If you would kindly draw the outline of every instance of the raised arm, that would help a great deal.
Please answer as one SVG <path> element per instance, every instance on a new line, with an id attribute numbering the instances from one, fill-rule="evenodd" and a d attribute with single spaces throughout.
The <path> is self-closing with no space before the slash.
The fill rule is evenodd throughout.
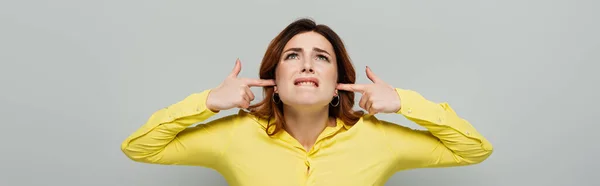
<path id="1" fill-rule="evenodd" d="M 395 88 L 401 99 L 401 108 L 397 113 L 427 129 L 428 130 L 419 130 L 413 129 L 385 121 L 380 121 L 380 126 L 388 143 L 390 148 L 396 155 L 399 170 L 404 169 L 418 168 L 439 167 L 460 166 L 480 163 L 489 157 L 493 153 L 493 148 L 490 142 L 484 137 L 466 120 L 458 116 L 456 112 L 446 103 L 433 103 L 414 91 Z"/>
<path id="2" fill-rule="evenodd" d="M 377 77 L 368 67 L 365 74 L 374 84 L 339 84 L 337 89 L 356 92 L 363 94 L 358 105 L 370 114 L 383 113 L 396 113 L 404 115 L 406 118 L 427 129 L 427 130 L 415 130 L 389 122 L 378 120 L 374 117 L 367 117 L 380 126 L 390 150 L 395 154 L 398 169 L 422 168 L 427 167 L 441 167 L 467 165 L 481 162 L 491 155 L 493 149 L 491 144 L 466 120 L 458 116 L 447 103 L 435 103 L 428 100 L 415 91 L 394 88 Z"/>
<path id="3" fill-rule="evenodd" d="M 179 102 L 155 112 L 144 125 L 124 140 L 121 145 L 121 149 L 128 157 L 134 161 L 157 164 L 195 165 L 215 168 L 218 164 L 221 156 L 229 144 L 231 133 L 235 129 L 237 117 L 233 115 L 218 119 L 208 123 L 200 124 L 201 123 L 221 110 L 225 110 L 233 108 L 247 108 L 254 99 L 254 95 L 250 90 L 250 86 L 274 86 L 273 80 L 248 79 L 236 77 L 241 70 L 241 63 L 238 59 L 234 68 L 230 75 L 216 88 L 193 94 L 187 97 Z M 194 127 L 189 127 L 194 124 L 199 124 Z"/>
<path id="4" fill-rule="evenodd" d="M 121 145 L 121 149 L 126 156 L 135 161 L 156 164 L 193 165 L 211 167 L 218 162 L 219 157 L 226 147 L 229 140 L 229 134 L 235 125 L 233 116 L 224 117 L 208 123 L 198 125 L 194 127 L 189 126 L 203 121 L 217 113 L 207 108 L 205 103 L 210 90 L 190 95 L 181 101 L 170 106 L 159 110 L 154 113 L 144 125 L 124 140 Z"/>

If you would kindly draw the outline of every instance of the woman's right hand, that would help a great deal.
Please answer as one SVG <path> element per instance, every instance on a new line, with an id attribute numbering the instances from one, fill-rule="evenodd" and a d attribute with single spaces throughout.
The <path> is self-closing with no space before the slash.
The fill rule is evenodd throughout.
<path id="1" fill-rule="evenodd" d="M 255 96 L 250 89 L 250 87 L 255 87 L 274 86 L 275 84 L 274 80 L 253 79 L 245 78 L 238 78 L 238 75 L 241 70 L 241 63 L 239 59 L 237 59 L 233 70 L 221 84 L 215 88 L 211 90 L 208 97 L 206 102 L 207 108 L 215 112 L 229 109 L 237 107 L 238 108 L 247 108 L 250 106 L 250 102 L 254 100 Z"/>

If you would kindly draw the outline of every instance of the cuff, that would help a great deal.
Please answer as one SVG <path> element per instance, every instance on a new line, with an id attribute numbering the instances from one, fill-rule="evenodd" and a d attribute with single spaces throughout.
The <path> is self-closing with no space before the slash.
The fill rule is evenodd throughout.
<path id="1" fill-rule="evenodd" d="M 450 134 L 447 129 L 451 129 L 459 133 L 463 136 L 473 139 L 479 140 L 482 144 L 483 148 L 490 151 L 492 148 L 491 144 L 466 120 L 458 116 L 454 110 L 450 107 L 448 103 L 435 103 L 426 99 L 418 93 L 414 91 L 395 88 L 401 100 L 401 109 L 396 113 L 404 115 L 408 119 L 415 122 L 420 125 L 423 126 L 436 135 L 446 135 Z"/>
<path id="2" fill-rule="evenodd" d="M 397 93 L 400 98 L 401 105 L 400 110 L 397 111 L 397 114 L 401 114 L 410 119 L 415 119 L 429 122 L 430 123 L 441 124 L 445 123 L 446 116 L 444 108 L 438 104 L 430 101 L 426 99 L 416 91 L 408 90 L 404 89 L 396 88 Z"/>
<path id="3" fill-rule="evenodd" d="M 190 116 L 198 116 L 198 115 L 202 118 L 208 118 L 218 113 L 219 112 L 213 112 L 212 110 L 208 109 L 206 105 L 206 101 L 211 90 L 210 89 L 199 93 L 195 93 L 190 95 L 184 99 L 166 108 L 168 112 L 168 117 L 171 121 L 177 119 Z"/>

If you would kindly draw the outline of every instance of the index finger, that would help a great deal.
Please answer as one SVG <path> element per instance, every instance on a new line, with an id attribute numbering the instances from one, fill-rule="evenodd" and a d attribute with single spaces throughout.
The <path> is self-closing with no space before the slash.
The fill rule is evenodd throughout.
<path id="1" fill-rule="evenodd" d="M 243 79 L 244 82 L 250 87 L 254 87 L 258 86 L 262 87 L 267 86 L 273 86 L 275 85 L 275 81 L 271 79 Z"/>
<path id="2" fill-rule="evenodd" d="M 364 85 L 358 84 L 343 84 L 341 83 L 337 85 L 337 89 L 342 90 L 350 91 L 355 92 L 362 92 L 364 91 L 366 87 Z"/>
<path id="3" fill-rule="evenodd" d="M 241 61 L 238 59 L 240 58 L 236 59 L 235 65 L 231 73 L 230 74 L 231 77 L 237 77 L 239 74 L 241 70 Z"/>

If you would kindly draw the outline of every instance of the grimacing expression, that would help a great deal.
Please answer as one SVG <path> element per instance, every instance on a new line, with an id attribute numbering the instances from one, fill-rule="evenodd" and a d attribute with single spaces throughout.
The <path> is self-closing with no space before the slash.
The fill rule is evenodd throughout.
<path id="1" fill-rule="evenodd" d="M 281 101 L 287 105 L 293 106 L 312 107 L 320 107 L 327 106 L 337 94 L 336 90 L 338 75 L 336 58 L 332 44 L 323 36 L 315 32 L 305 32 L 296 35 L 288 41 L 284 48 L 275 73 L 276 83 L 275 91 L 279 94 Z"/>

